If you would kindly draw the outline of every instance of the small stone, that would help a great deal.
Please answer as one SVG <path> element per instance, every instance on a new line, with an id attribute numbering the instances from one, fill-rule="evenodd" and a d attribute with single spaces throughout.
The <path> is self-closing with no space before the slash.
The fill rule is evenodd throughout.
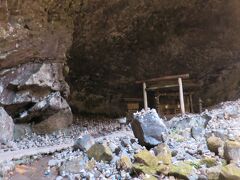
<path id="1" fill-rule="evenodd" d="M 62 176 L 58 176 L 57 175 L 56 180 L 62 180 L 64 178 Z"/>
<path id="2" fill-rule="evenodd" d="M 169 174 L 170 175 L 172 175 L 176 177 L 185 179 L 189 179 L 193 172 L 193 167 L 189 164 L 185 162 L 181 162 L 183 161 L 179 162 L 176 164 L 174 164 L 170 165 Z"/>
<path id="3" fill-rule="evenodd" d="M 80 172 L 81 170 L 85 168 L 85 161 L 84 163 L 80 163 L 83 162 L 83 158 L 81 157 L 80 157 L 67 161 L 65 161 L 62 166 L 61 166 L 59 170 L 61 175 L 64 175 L 63 171 L 64 172 L 70 173 L 74 173 L 76 174 Z"/>
<path id="4" fill-rule="evenodd" d="M 229 164 L 229 165 L 222 167 L 220 175 L 220 178 L 218 179 L 223 180 L 239 180 L 240 178 L 240 168 L 235 164 Z"/>
<path id="5" fill-rule="evenodd" d="M 218 180 L 219 178 L 219 177 L 221 171 L 221 167 L 217 166 L 209 168 L 206 170 L 207 176 L 207 178 L 210 180 Z"/>
<path id="6" fill-rule="evenodd" d="M 78 138 L 75 142 L 73 147 L 75 150 L 79 149 L 83 151 L 85 151 L 89 150 L 91 146 L 95 144 L 95 141 L 93 137 L 89 135 L 85 135 L 83 136 Z"/>
<path id="7" fill-rule="evenodd" d="M 233 161 L 236 162 L 240 161 L 240 142 L 234 141 L 226 141 L 224 147 L 224 157 L 227 162 Z"/>
<path id="8" fill-rule="evenodd" d="M 191 130 L 191 136 L 196 140 L 202 137 L 203 137 L 204 133 L 204 129 L 202 128 L 196 127 L 192 127 Z"/>
<path id="9" fill-rule="evenodd" d="M 14 124 L 13 120 L 7 113 L 2 106 L 1 108 L 0 106 L 0 135 L 1 133 L 0 138 L 0 143 L 5 143 L 9 141 L 13 140 Z"/>
<path id="10" fill-rule="evenodd" d="M 215 154 L 219 154 L 219 150 L 218 152 L 219 148 L 221 148 L 223 146 L 223 142 L 220 138 L 213 136 L 212 136 L 208 138 L 207 141 L 207 145 L 210 151 L 214 152 Z"/>
<path id="11" fill-rule="evenodd" d="M 53 167 L 51 166 L 56 166 L 59 162 L 57 160 L 51 159 L 53 160 L 49 160 L 48 165 L 48 166 Z"/>
<path id="12" fill-rule="evenodd" d="M 124 138 L 121 140 L 121 144 L 123 147 L 127 147 L 131 144 L 130 139 Z"/>
<path id="13" fill-rule="evenodd" d="M 215 158 L 207 157 L 206 157 L 201 160 L 201 164 L 205 164 L 207 168 L 208 167 L 209 168 L 217 165 L 217 162 Z"/>
<path id="14" fill-rule="evenodd" d="M 121 169 L 127 171 L 131 171 L 132 167 L 132 164 L 130 158 L 127 156 L 124 155 L 122 156 L 121 157 L 117 163 L 118 170 L 119 169 Z"/>
<path id="15" fill-rule="evenodd" d="M 168 165 L 172 163 L 172 159 L 171 161 L 172 157 L 171 150 L 169 148 L 166 144 L 162 143 L 163 144 L 160 144 L 153 149 L 154 152 L 157 157 L 158 160 L 164 162 L 162 163 Z"/>
<path id="16" fill-rule="evenodd" d="M 87 152 L 87 154 L 89 158 L 93 158 L 97 161 L 111 161 L 113 159 L 113 155 L 110 149 L 110 148 L 103 144 L 99 144 L 97 143 L 93 145 Z"/>
<path id="17" fill-rule="evenodd" d="M 158 164 L 158 159 L 152 154 L 148 151 L 147 150 L 143 150 L 141 151 L 135 155 L 134 156 L 135 160 L 137 163 L 141 163 L 149 166 L 157 166 Z"/>

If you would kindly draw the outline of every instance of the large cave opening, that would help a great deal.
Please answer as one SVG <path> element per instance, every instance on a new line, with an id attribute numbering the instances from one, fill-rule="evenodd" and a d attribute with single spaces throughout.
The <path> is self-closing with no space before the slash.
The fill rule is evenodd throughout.
<path id="1" fill-rule="evenodd" d="M 208 107 L 220 102 L 236 98 L 239 94 L 238 64 L 240 42 L 238 36 L 240 32 L 238 4 L 238 1 L 177 1 L 173 3 L 166 0 L 160 1 L 141 2 L 135 1 L 121 1 L 101 1 L 97 3 L 94 0 L 82 5 L 80 13 L 76 17 L 74 24 L 73 43 L 69 51 L 68 63 L 70 68 L 70 72 L 68 78 L 68 82 L 71 87 L 71 105 L 74 113 L 97 114 L 101 114 L 117 116 L 121 115 L 125 112 L 122 100 L 127 97 L 142 97 L 142 93 L 141 86 L 135 85 L 136 80 L 158 77 L 159 76 L 189 73 L 192 79 L 202 85 L 197 89 L 196 97 L 202 98 L 204 102 L 204 107 Z"/>

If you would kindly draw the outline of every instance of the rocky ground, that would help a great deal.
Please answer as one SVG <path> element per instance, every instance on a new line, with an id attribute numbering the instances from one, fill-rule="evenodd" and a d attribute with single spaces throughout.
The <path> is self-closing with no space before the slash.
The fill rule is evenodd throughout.
<path id="1" fill-rule="evenodd" d="M 0 175 L 6 179 L 15 179 L 20 174 L 23 179 L 36 176 L 40 179 L 144 179 L 230 179 L 235 180 L 240 179 L 240 132 L 238 128 L 240 127 L 240 100 L 233 102 L 225 102 L 215 107 L 200 114 L 188 114 L 184 116 L 178 116 L 166 122 L 156 116 L 155 110 L 142 111 L 135 114 L 135 120 L 139 123 L 134 122 L 124 127 L 124 131 L 119 129 L 119 124 L 110 122 L 106 126 L 102 124 L 93 128 L 89 129 L 77 126 L 47 135 L 38 135 L 32 134 L 3 146 L 1 153 L 27 148 L 50 146 L 58 144 L 70 143 L 74 143 L 74 145 L 64 150 L 59 151 L 49 155 L 37 154 L 33 156 L 7 162 L 3 162 L 0 166 Z M 157 131 L 153 131 L 156 127 L 156 123 L 161 126 L 161 130 Z M 139 127 L 142 131 L 137 131 Z M 132 131 L 134 134 L 137 138 L 133 136 Z M 39 171 L 35 170 L 39 167 Z"/>

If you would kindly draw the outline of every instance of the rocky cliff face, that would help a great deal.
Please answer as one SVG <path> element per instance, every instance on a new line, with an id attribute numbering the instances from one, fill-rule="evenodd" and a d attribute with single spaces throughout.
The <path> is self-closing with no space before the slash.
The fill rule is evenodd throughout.
<path id="1" fill-rule="evenodd" d="M 135 80 L 169 74 L 190 73 L 193 78 L 202 81 L 204 85 L 199 93 L 206 100 L 206 105 L 211 105 L 219 101 L 236 98 L 239 94 L 239 69 L 235 65 L 240 56 L 239 52 L 240 44 L 239 36 L 240 32 L 239 0 L 207 0 L 203 1 L 191 0 L 160 0 L 156 1 L 136 0 L 118 0 L 114 1 L 100 0 L 55 0 L 51 1 L 43 0 L 36 1 L 10 0 L 2 0 L 0 7 L 0 70 L 0 102 L 14 118 L 20 117 L 23 112 L 53 93 L 60 92 L 62 97 L 67 98 L 69 94 L 69 88 L 64 78 L 69 73 L 67 80 L 71 90 L 69 102 L 75 112 L 100 113 L 118 115 L 123 113 L 121 102 L 122 97 L 141 95 L 141 89 L 134 85 Z M 225 84 L 231 85 L 231 90 L 227 92 Z"/>
<path id="2" fill-rule="evenodd" d="M 64 99 L 68 97 L 70 92 L 69 87 L 65 80 L 64 75 L 68 70 L 66 63 L 66 53 L 72 42 L 73 24 L 73 18 L 79 8 L 80 3 L 73 1 L 47 1 L 43 0 L 37 1 L 9 0 L 4 0 L 0 2 L 0 103 L 13 118 L 15 123 L 36 123 L 35 127 L 40 127 L 44 125 L 47 130 L 52 131 L 56 129 L 52 128 L 48 129 L 49 119 L 55 124 L 55 127 L 62 128 L 72 123 L 72 114 L 69 106 Z M 59 113 L 65 114 L 59 119 Z M 45 129 L 38 128 L 42 131 Z M 53 122 L 58 120 L 60 122 Z"/>

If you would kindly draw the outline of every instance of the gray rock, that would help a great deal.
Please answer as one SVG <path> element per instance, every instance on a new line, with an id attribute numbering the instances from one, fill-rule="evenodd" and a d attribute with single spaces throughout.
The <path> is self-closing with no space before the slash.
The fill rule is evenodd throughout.
<path id="1" fill-rule="evenodd" d="M 7 162 L 5 162 L 1 164 L 0 165 L 0 180 L 2 176 L 3 179 L 5 179 L 7 175 L 9 172 L 14 170 L 15 166 L 15 164 L 11 161 Z"/>
<path id="2" fill-rule="evenodd" d="M 85 160 L 81 157 L 78 157 L 78 158 L 67 161 L 64 162 L 62 166 L 61 166 L 59 170 L 61 175 L 63 175 L 67 172 L 68 173 L 76 173 L 74 174 L 80 173 L 80 171 L 84 169 L 86 164 Z"/>
<path id="3" fill-rule="evenodd" d="M 26 135 L 27 135 L 32 133 L 32 129 L 30 125 L 31 124 L 15 124 L 14 129 L 14 140 L 15 140 L 26 137 Z"/>
<path id="4" fill-rule="evenodd" d="M 39 102 L 45 98 L 53 91 L 58 91 L 65 95 L 64 97 L 69 95 L 69 87 L 66 82 L 62 73 L 63 65 L 62 63 L 27 63 L 16 67 L 14 67 L 5 71 L 0 71 L 1 76 L 0 79 L 0 104 L 7 107 L 7 112 L 13 117 L 17 117 L 23 115 L 22 112 L 30 107 L 35 103 Z"/>
<path id="5" fill-rule="evenodd" d="M 141 145 L 149 147 L 153 147 L 157 145 L 162 142 L 163 142 L 163 134 L 166 133 L 167 133 L 167 128 L 164 123 L 163 121 L 158 115 L 155 109 L 150 110 L 146 111 L 142 110 L 141 112 L 137 113 L 134 114 L 134 119 L 131 123 L 132 129 L 135 136 L 138 140 L 138 141 Z"/>
<path id="6" fill-rule="evenodd" d="M 91 146 L 95 144 L 95 142 L 94 138 L 90 135 L 85 135 L 83 136 L 78 138 L 75 142 L 73 147 L 75 150 L 79 149 L 83 151 L 85 151 L 89 150 Z"/>
<path id="7" fill-rule="evenodd" d="M 224 157 L 227 162 L 232 162 L 230 161 L 239 162 L 240 160 L 240 142 L 234 141 L 226 141 L 224 145 Z"/>
<path id="8" fill-rule="evenodd" d="M 103 144 L 101 144 L 95 143 L 87 152 L 87 154 L 90 159 L 93 158 L 97 161 L 106 161 L 110 162 L 113 158 L 113 155 L 110 148 L 107 146 Z"/>
<path id="9" fill-rule="evenodd" d="M 57 92 L 49 95 L 47 98 L 33 106 L 28 112 L 29 115 L 25 118 L 30 119 L 28 118 L 33 119 L 33 118 L 39 122 L 37 123 L 32 126 L 33 128 L 33 132 L 37 133 L 38 134 L 44 134 L 53 132 L 57 130 L 65 128 L 72 124 L 73 118 L 73 116 L 70 108 L 68 104 L 64 98 L 62 98 L 59 92 Z"/>
<path id="10" fill-rule="evenodd" d="M 191 130 L 191 136 L 195 139 L 197 140 L 198 139 L 203 137 L 204 135 L 204 129 L 202 128 L 196 127 L 192 127 Z"/>
<path id="11" fill-rule="evenodd" d="M 1 108 L 0 106 L 0 144 L 1 142 L 5 143 L 12 140 L 13 138 L 14 125 L 13 120 L 7 113 L 2 106 Z"/>
<path id="12" fill-rule="evenodd" d="M 126 138 L 123 138 L 121 141 L 121 145 L 124 147 L 126 147 L 130 145 L 131 144 L 130 139 Z"/>

